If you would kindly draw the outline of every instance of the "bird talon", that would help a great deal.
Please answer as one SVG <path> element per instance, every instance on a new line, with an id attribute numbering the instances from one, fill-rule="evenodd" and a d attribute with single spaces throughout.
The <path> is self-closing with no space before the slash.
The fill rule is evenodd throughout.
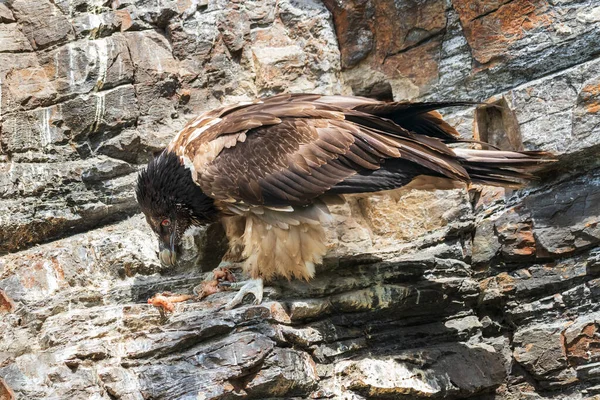
<path id="1" fill-rule="evenodd" d="M 263 298 L 263 282 L 261 278 L 257 279 L 253 279 L 245 282 L 231 282 L 229 286 L 233 289 L 239 288 L 239 291 L 232 300 L 227 303 L 224 307 L 225 310 L 230 310 L 236 306 L 242 303 L 244 298 L 248 294 L 252 294 L 255 298 L 253 304 L 257 305 L 261 303 Z"/>

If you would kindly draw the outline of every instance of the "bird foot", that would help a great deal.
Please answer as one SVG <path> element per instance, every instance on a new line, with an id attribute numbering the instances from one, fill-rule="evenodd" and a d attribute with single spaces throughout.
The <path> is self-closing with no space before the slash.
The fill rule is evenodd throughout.
<path id="1" fill-rule="evenodd" d="M 263 294 L 263 280 L 260 278 L 241 282 L 221 282 L 219 286 L 228 287 L 235 290 L 239 290 L 235 297 L 224 306 L 224 310 L 230 310 L 236 306 L 242 303 L 244 297 L 248 294 L 254 295 L 255 299 L 253 304 L 259 304 L 262 302 Z"/>

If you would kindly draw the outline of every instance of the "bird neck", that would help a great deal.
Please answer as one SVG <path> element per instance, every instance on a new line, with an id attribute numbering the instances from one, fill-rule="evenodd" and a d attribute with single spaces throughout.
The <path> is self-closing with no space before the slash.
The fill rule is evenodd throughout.
<path id="1" fill-rule="evenodd" d="M 165 151 L 160 157 L 159 164 L 159 169 L 164 170 L 164 177 L 161 183 L 161 190 L 176 202 L 178 208 L 180 207 L 188 211 L 193 221 L 200 223 L 204 223 L 208 220 L 212 220 L 216 216 L 217 211 L 214 205 L 214 200 L 203 192 L 201 188 L 194 180 L 191 171 L 181 162 L 180 157 L 174 153 Z"/>

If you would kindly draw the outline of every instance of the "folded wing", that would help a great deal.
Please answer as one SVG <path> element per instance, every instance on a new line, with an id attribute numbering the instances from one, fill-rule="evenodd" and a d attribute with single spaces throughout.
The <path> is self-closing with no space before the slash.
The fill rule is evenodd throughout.
<path id="1" fill-rule="evenodd" d="M 445 144 L 460 141 L 457 132 L 434 110 L 442 107 L 469 103 L 386 103 L 358 97 L 284 94 L 259 101 L 225 107 L 211 112 L 191 121 L 168 147 L 184 158 L 193 171 L 195 181 L 207 195 L 221 201 L 256 206 L 279 207 L 306 205 L 323 194 L 374 192 L 403 186 L 419 175 L 442 177 L 460 181 L 476 180 L 497 185 L 516 185 L 531 176 L 517 168 L 536 164 L 547 155 L 540 153 L 529 153 L 453 150 Z"/>
<path id="2" fill-rule="evenodd" d="M 382 103 L 362 98 L 310 95 L 282 95 L 257 103 L 234 106 L 214 111 L 191 122 L 171 145 L 170 149 L 185 157 L 193 167 L 195 179 L 205 193 L 219 200 L 269 206 L 305 205 L 324 193 L 370 192 L 402 186 L 419 174 L 435 175 L 465 181 L 469 179 L 468 173 L 441 139 L 411 132 L 392 120 L 379 115 L 393 114 L 394 104 L 401 110 L 396 115 L 404 114 L 415 132 L 419 114 L 427 131 L 449 129 L 445 139 L 453 138 L 453 132 L 430 111 L 439 105 L 424 107 L 417 114 L 405 103 Z"/>

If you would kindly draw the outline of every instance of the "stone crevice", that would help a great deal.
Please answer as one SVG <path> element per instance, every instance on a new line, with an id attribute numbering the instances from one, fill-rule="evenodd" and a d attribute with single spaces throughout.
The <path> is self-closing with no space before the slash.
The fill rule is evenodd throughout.
<path id="1" fill-rule="evenodd" d="M 445 37 L 446 33 L 446 28 L 434 33 L 430 36 L 428 36 L 415 43 L 405 47 L 398 51 L 393 53 L 386 53 L 381 63 L 383 65 L 389 57 L 395 56 L 401 54 L 409 52 L 412 50 L 428 43 L 434 42 L 436 40 L 442 37 Z"/>

